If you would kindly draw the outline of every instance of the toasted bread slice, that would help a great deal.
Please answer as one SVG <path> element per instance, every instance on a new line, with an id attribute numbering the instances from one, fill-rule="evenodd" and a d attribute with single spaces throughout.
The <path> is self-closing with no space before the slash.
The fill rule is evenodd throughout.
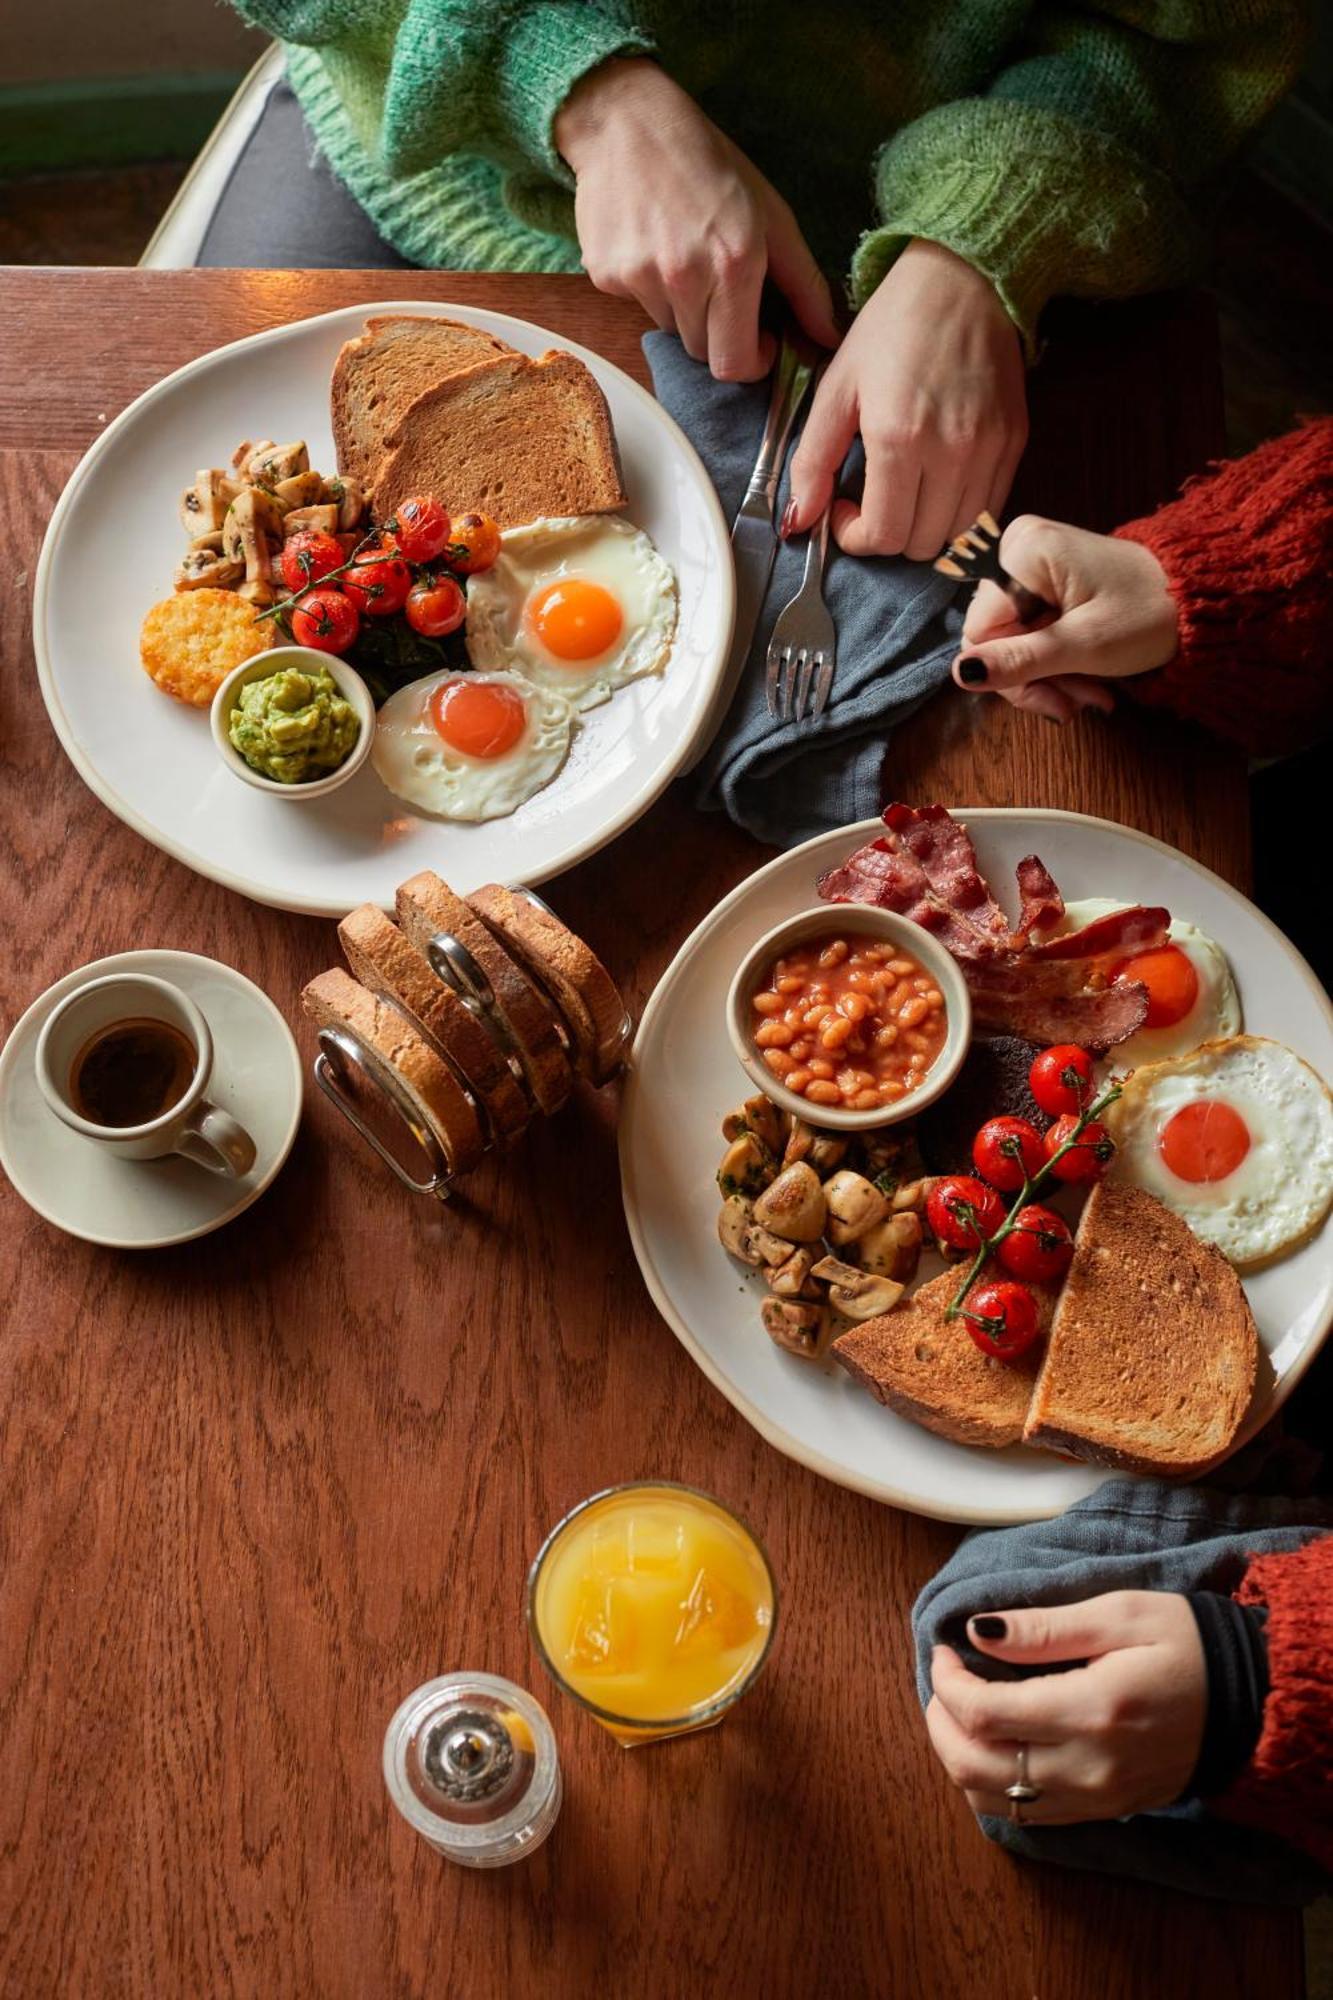
<path id="1" fill-rule="evenodd" d="M 438 933 L 450 932 L 469 952 L 489 982 L 498 1018 L 497 1030 L 509 1039 L 535 1102 L 544 1113 L 556 1112 L 566 1101 L 572 1085 L 572 1071 L 551 1005 L 478 916 L 431 871 L 421 871 L 399 887 L 396 897 L 397 922 L 418 950 L 428 956 L 429 941 Z"/>
<path id="2" fill-rule="evenodd" d="M 1022 1437 L 1040 1354 L 1039 1344 L 1014 1361 L 1002 1361 L 981 1353 L 961 1319 L 946 1319 L 945 1310 L 959 1289 L 964 1271 L 956 1266 L 930 1281 L 892 1311 L 853 1327 L 832 1341 L 831 1353 L 873 1396 L 896 1412 L 955 1442 L 993 1448 L 1016 1444 Z M 1055 1294 L 1035 1285 L 1044 1326 L 1050 1323 Z"/>
<path id="3" fill-rule="evenodd" d="M 1196 1237 L 1187 1224 L 1142 1188 L 1101 1182 L 1088 1198 L 1025 1428 L 1025 1441 L 1111 1467 L 1176 1476 L 1195 1474 L 1216 1462 L 1231 1446 L 1248 1410 L 1256 1376 L 1259 1341 L 1241 1281 L 1221 1252 Z"/>
<path id="4" fill-rule="evenodd" d="M 627 1012 L 619 988 L 590 948 L 548 910 L 521 892 L 494 884 L 484 886 L 465 900 L 556 1005 L 568 1029 L 575 1069 L 596 1085 L 604 1084 L 618 1069 L 624 1058 Z"/>
<path id="5" fill-rule="evenodd" d="M 521 355 L 501 356 L 447 377 L 420 394 L 385 438 L 385 455 L 373 481 L 376 510 L 382 516 L 412 492 L 431 492 L 452 515 L 476 510 L 491 516 L 502 529 L 544 517 L 580 516 L 622 509 L 626 504 L 606 400 L 588 369 L 572 355 L 553 350 L 535 362 Z"/>
<path id="6" fill-rule="evenodd" d="M 390 1068 L 411 1100 L 424 1125 L 437 1137 L 452 1173 L 463 1175 L 478 1163 L 483 1153 L 483 1135 L 476 1108 L 450 1066 L 439 1056 L 393 1004 L 371 993 L 339 968 L 318 975 L 302 990 L 302 1009 L 317 1026 L 348 1028 L 374 1057 Z"/>
<path id="7" fill-rule="evenodd" d="M 373 489 L 385 439 L 419 395 L 451 374 L 513 352 L 503 341 L 474 327 L 440 316 L 393 314 L 368 317 L 363 334 L 343 345 L 335 362 L 330 388 L 331 416 L 339 471 Z"/>
<path id="8" fill-rule="evenodd" d="M 479 1100 L 496 1138 L 512 1137 L 526 1126 L 529 1113 L 527 1101 L 494 1039 L 385 913 L 371 903 L 353 910 L 339 925 L 339 937 L 352 971 L 364 986 L 395 1003 L 428 1043 L 451 1064 Z"/>

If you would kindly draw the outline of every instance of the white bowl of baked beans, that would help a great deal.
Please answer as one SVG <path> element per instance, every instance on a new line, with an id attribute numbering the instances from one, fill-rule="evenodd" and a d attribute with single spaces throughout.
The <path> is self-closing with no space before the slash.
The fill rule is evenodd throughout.
<path id="1" fill-rule="evenodd" d="M 920 925 L 876 906 L 819 904 L 775 927 L 750 949 L 733 979 L 727 1002 L 727 1030 L 742 1065 L 755 1084 L 780 1106 L 819 1128 L 870 1130 L 913 1117 L 947 1090 L 963 1062 L 971 1036 L 971 1001 L 961 971 L 948 951 Z"/>

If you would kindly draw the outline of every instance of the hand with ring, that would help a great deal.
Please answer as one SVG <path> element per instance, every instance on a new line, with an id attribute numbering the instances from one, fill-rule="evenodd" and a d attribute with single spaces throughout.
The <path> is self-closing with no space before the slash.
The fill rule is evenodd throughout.
<path id="1" fill-rule="evenodd" d="M 1064 1669 L 1017 1681 L 987 1681 L 969 1671 L 952 1648 L 937 1645 L 932 1656 L 933 1697 L 926 1711 L 927 1729 L 937 1755 L 976 1813 L 1049 1826 L 1117 1818 L 1170 1805 L 1184 1794 L 1198 1761 L 1207 1707 L 1206 1665 L 1194 1613 L 1184 1596 L 1164 1592 L 1121 1590 L 1067 1606 L 985 1613 L 969 1620 L 968 1637 L 980 1653 L 1013 1663 Z"/>

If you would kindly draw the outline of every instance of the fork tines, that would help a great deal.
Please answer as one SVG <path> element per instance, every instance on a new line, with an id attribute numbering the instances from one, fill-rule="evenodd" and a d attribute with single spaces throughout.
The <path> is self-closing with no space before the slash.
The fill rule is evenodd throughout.
<path id="1" fill-rule="evenodd" d="M 1002 532 L 993 515 L 984 510 L 969 528 L 953 539 L 948 548 L 932 565 L 936 571 L 959 581 L 977 581 L 984 577 L 1005 587 L 1009 581 L 1008 575 L 1001 564 L 998 552 Z"/>

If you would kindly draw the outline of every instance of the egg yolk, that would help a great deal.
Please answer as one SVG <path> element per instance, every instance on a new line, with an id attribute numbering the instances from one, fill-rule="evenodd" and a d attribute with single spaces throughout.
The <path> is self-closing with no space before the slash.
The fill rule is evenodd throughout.
<path id="1" fill-rule="evenodd" d="M 547 585 L 531 597 L 524 612 L 527 627 L 549 654 L 562 661 L 579 662 L 600 656 L 612 647 L 620 634 L 624 621 L 620 603 L 604 586 L 579 578 L 562 578 Z"/>
<path id="2" fill-rule="evenodd" d="M 489 761 L 505 755 L 520 740 L 526 725 L 526 708 L 522 698 L 512 687 L 479 680 L 464 678 L 443 682 L 429 698 L 433 725 L 444 742 L 453 749 L 476 760 Z"/>
<path id="3" fill-rule="evenodd" d="M 1150 1029 L 1176 1025 L 1190 1013 L 1197 1001 L 1199 986 L 1198 975 L 1188 955 L 1175 945 L 1169 944 L 1131 957 L 1118 967 L 1116 976 L 1146 985 L 1149 996 L 1149 1007 L 1143 1026 Z"/>
<path id="4" fill-rule="evenodd" d="M 1231 1105 L 1219 1100 L 1204 1100 L 1185 1105 L 1168 1120 L 1159 1137 L 1158 1149 L 1167 1168 L 1179 1179 L 1194 1184 L 1210 1184 L 1225 1179 L 1239 1167 L 1251 1148 L 1251 1136 L 1245 1121 Z"/>

